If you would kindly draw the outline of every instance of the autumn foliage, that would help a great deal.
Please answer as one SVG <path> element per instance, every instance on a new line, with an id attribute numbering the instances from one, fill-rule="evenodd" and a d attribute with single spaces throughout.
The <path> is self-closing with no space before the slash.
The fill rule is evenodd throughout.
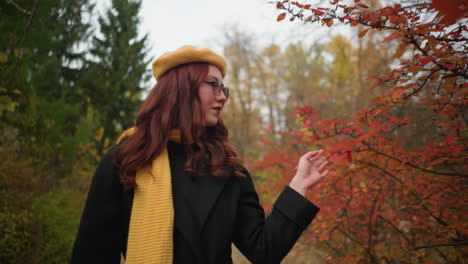
<path id="1" fill-rule="evenodd" d="M 398 4 L 377 8 L 357 0 L 353 3 L 337 0 L 333 0 L 326 7 L 290 1 L 275 2 L 277 9 L 282 10 L 276 20 L 299 20 L 305 23 L 317 23 L 330 27 L 339 23 L 360 29 L 356 33 L 359 38 L 365 38 L 369 31 L 380 32 L 383 36 L 381 40 L 395 50 L 393 67 L 378 75 L 367 77 L 374 82 L 368 89 L 381 94 L 372 100 L 371 106 L 331 119 L 322 118 L 320 110 L 309 106 L 296 108 L 297 120 L 301 127 L 300 131 L 282 133 L 290 144 L 279 147 L 271 136 L 261 141 L 272 149 L 254 167 L 255 173 L 277 175 L 276 183 L 261 187 L 260 192 L 273 195 L 288 181 L 295 166 L 293 162 L 298 155 L 296 145 L 325 149 L 334 165 L 330 175 L 309 193 L 310 199 L 320 204 L 321 212 L 306 235 L 304 242 L 322 250 L 328 263 L 462 263 L 466 260 L 468 240 L 467 197 L 466 187 L 468 182 L 467 149 L 467 43 L 466 10 L 461 7 L 467 1 L 406 2 L 406 6 Z"/>

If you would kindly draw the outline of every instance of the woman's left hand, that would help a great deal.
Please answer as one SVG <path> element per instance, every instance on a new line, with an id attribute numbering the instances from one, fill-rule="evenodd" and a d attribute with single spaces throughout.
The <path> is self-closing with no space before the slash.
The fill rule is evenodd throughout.
<path id="1" fill-rule="evenodd" d="M 325 157 L 320 155 L 323 154 L 323 150 L 318 150 L 316 151 L 311 151 L 307 153 L 300 158 L 296 173 L 289 186 L 304 196 L 309 188 L 311 187 L 321 179 L 326 176 L 329 172 L 329 170 L 322 171 L 329 163 Z"/>

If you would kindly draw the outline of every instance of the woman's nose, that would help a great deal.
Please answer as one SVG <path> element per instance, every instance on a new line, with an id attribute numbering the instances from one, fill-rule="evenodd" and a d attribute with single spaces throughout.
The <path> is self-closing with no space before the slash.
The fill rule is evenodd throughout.
<path id="1" fill-rule="evenodd" d="M 226 102 L 227 100 L 227 98 L 225 94 L 223 94 L 225 93 L 221 91 L 219 95 L 216 96 L 216 100 L 219 101 Z"/>

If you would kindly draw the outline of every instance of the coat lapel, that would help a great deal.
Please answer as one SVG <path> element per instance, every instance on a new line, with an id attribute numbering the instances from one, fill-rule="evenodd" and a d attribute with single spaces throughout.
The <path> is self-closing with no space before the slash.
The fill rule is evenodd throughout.
<path id="1" fill-rule="evenodd" d="M 176 212 L 175 223 L 175 227 L 184 237 L 188 241 L 197 257 L 203 260 L 203 250 L 201 240 L 201 234 L 204 226 L 207 221 L 208 217 L 225 185 L 226 181 L 217 178 L 213 176 L 207 171 L 202 173 L 193 179 L 183 170 L 186 159 L 182 145 L 176 144 L 170 142 L 168 146 L 169 150 L 172 179 L 174 208 Z"/>
<path id="2" fill-rule="evenodd" d="M 194 218 L 194 213 L 190 202 L 187 198 L 187 193 L 191 191 L 191 179 L 183 170 L 186 159 L 184 153 L 183 146 L 181 145 L 170 142 L 168 146 L 170 161 L 171 172 L 172 176 L 173 202 L 175 213 L 175 220 L 174 227 L 184 238 L 188 243 L 199 260 L 203 259 L 201 255 L 202 254 L 200 239 L 200 233 L 198 225 Z"/>
<path id="3" fill-rule="evenodd" d="M 200 226 L 200 230 L 202 231 L 207 221 L 208 217 L 225 185 L 226 180 L 221 180 L 210 174 L 206 173 L 199 176 L 199 200 L 198 205 L 194 206 L 198 215 Z"/>
<path id="4" fill-rule="evenodd" d="M 198 257 L 202 257 L 202 251 L 201 233 L 211 211 L 215 204 L 217 199 L 222 191 L 226 181 L 220 180 L 210 175 L 206 174 L 199 175 L 196 179 L 191 179 L 190 176 L 184 173 L 184 175 L 178 175 L 181 176 L 173 179 L 173 185 L 174 208 L 176 212 L 175 222 L 175 226 L 190 244 Z"/>

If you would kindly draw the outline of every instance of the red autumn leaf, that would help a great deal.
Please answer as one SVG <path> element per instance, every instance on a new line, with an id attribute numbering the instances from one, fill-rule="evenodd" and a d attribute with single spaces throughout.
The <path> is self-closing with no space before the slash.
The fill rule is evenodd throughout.
<path id="1" fill-rule="evenodd" d="M 313 9 L 313 12 L 317 15 L 324 15 L 324 12 L 321 11 L 316 9 Z"/>
<path id="2" fill-rule="evenodd" d="M 461 146 L 457 145 L 458 146 L 454 146 L 450 148 L 450 152 L 454 155 L 456 156 L 461 155 L 463 151 L 462 152 Z"/>
<path id="3" fill-rule="evenodd" d="M 364 37 L 367 33 L 369 29 L 364 29 L 366 30 L 361 31 L 358 36 L 360 38 Z"/>
<path id="4" fill-rule="evenodd" d="M 304 4 L 304 9 L 310 9 L 311 5 L 309 4 L 305 5 Z"/>
<path id="5" fill-rule="evenodd" d="M 427 56 L 425 57 L 424 57 L 420 59 L 419 60 L 419 61 L 423 66 L 435 60 L 436 59 L 432 56 Z"/>
<path id="6" fill-rule="evenodd" d="M 466 7 L 467 2 L 463 0 L 432 0 L 432 7 L 439 11 L 438 16 L 442 18 L 440 22 L 444 24 L 453 24 L 457 20 L 463 17 L 468 15 L 468 11 Z"/>
<path id="7" fill-rule="evenodd" d="M 411 117 L 407 117 L 405 118 L 400 121 L 400 125 L 405 125 L 410 121 L 413 119 Z"/>
<path id="8" fill-rule="evenodd" d="M 352 158 L 351 151 L 347 151 L 346 153 L 346 157 L 348 161 L 348 162 L 352 162 Z"/>
<path id="9" fill-rule="evenodd" d="M 396 24 L 397 24 L 399 20 L 399 16 L 393 15 L 395 16 L 390 16 L 390 18 L 389 18 L 391 23 Z"/>
<path id="10" fill-rule="evenodd" d="M 455 69 L 455 65 L 447 63 L 443 65 L 448 69 L 451 70 Z"/>
<path id="11" fill-rule="evenodd" d="M 384 39 L 383 42 L 387 42 L 397 37 L 398 35 L 399 37 L 399 33 L 397 32 L 395 32 L 393 33 Z"/>
<path id="12" fill-rule="evenodd" d="M 286 13 L 282 13 L 278 15 L 277 20 L 278 21 L 280 21 L 284 20 L 285 16 L 286 18 Z"/>

